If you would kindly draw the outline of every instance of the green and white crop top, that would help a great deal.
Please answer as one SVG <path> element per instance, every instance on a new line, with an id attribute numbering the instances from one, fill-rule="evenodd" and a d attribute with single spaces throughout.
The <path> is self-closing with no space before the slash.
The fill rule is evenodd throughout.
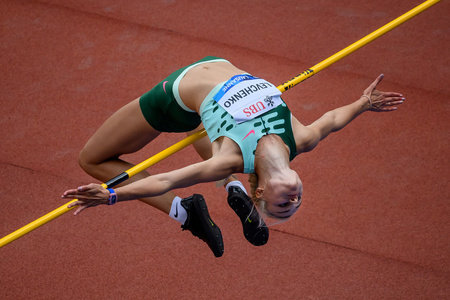
<path id="1" fill-rule="evenodd" d="M 254 173 L 254 167 L 255 153 L 258 141 L 262 136 L 270 134 L 275 134 L 281 137 L 285 144 L 289 147 L 291 161 L 296 155 L 296 145 L 293 133 L 291 119 L 291 113 L 288 107 L 280 97 L 281 93 L 275 91 L 276 88 L 268 82 L 250 75 L 246 74 L 235 76 L 229 80 L 218 85 L 210 92 L 203 102 L 200 109 L 201 117 L 203 124 L 211 142 L 222 136 L 228 137 L 238 144 L 242 152 L 244 164 L 244 173 Z M 226 111 L 227 105 L 222 104 L 230 100 L 242 104 L 247 96 L 251 99 L 250 94 L 260 94 L 258 95 L 252 95 L 253 99 L 248 101 L 238 109 L 240 112 L 235 113 Z M 250 76 L 240 81 L 235 78 L 239 76 Z M 231 85 L 233 89 L 228 89 Z M 232 117 L 232 113 L 237 117 Z"/>

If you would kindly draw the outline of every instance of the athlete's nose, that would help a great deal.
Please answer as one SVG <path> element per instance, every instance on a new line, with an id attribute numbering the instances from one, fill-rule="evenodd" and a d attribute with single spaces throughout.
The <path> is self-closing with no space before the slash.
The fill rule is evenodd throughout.
<path id="1" fill-rule="evenodd" d="M 294 196 L 294 197 L 290 199 L 291 202 L 295 204 L 298 203 L 299 199 L 298 196 Z"/>
<path id="2" fill-rule="evenodd" d="M 294 206 L 298 208 L 301 204 L 302 203 L 302 199 L 297 196 L 293 197 L 295 198 L 290 199 L 290 203 L 291 201 L 294 205 Z"/>

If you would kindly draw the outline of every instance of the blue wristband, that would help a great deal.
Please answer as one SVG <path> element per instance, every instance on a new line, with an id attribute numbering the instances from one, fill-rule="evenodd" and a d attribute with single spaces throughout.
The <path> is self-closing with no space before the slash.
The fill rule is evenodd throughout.
<path id="1" fill-rule="evenodd" d="M 116 204 L 117 200 L 117 196 L 115 192 L 112 188 L 108 188 L 108 190 L 110 193 L 108 204 L 109 205 L 111 205 Z"/>

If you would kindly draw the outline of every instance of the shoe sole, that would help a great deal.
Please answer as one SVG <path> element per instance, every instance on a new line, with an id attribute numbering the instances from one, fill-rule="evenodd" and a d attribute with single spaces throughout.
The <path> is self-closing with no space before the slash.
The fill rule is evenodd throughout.
<path id="1" fill-rule="evenodd" d="M 216 257 L 221 257 L 224 252 L 224 246 L 223 239 L 220 228 L 213 222 L 209 214 L 206 203 L 203 197 L 200 195 L 195 194 L 193 197 L 193 204 L 196 212 L 199 217 L 202 226 L 209 242 L 208 245 L 211 249 Z"/>
<path id="2" fill-rule="evenodd" d="M 269 231 L 267 227 L 261 219 L 262 223 L 260 227 L 260 220 L 252 220 L 249 218 L 250 214 L 254 208 L 244 196 L 237 193 L 232 193 L 228 198 L 228 203 L 229 205 L 239 217 L 241 221 L 245 238 L 254 246 L 261 246 L 266 244 L 268 240 L 269 236 Z"/>

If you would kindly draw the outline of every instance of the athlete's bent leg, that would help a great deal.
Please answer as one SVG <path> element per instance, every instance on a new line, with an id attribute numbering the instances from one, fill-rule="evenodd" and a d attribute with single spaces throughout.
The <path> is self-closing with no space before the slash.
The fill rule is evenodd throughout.
<path id="1" fill-rule="evenodd" d="M 156 138 L 161 133 L 149 125 L 142 113 L 139 104 L 139 99 L 136 99 L 123 107 L 113 114 L 94 134 L 89 140 L 79 154 L 79 163 L 85 172 L 104 183 L 134 166 L 130 163 L 118 158 L 122 155 L 136 152 Z M 144 198 L 140 200 L 168 214 L 169 214 L 172 202 L 176 195 L 171 192 L 165 194 L 157 197 Z M 118 185 L 123 185 L 149 176 L 148 172 L 144 171 Z"/>

